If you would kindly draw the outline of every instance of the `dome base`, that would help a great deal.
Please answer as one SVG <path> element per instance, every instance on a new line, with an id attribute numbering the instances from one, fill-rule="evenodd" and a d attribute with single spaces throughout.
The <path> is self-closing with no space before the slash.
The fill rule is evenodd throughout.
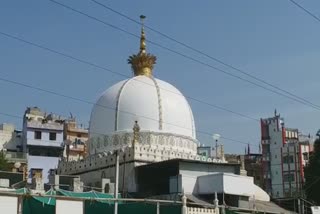
<path id="1" fill-rule="evenodd" d="M 144 131 L 139 131 L 139 138 L 137 144 L 143 147 L 147 147 L 156 149 L 161 150 L 170 150 L 174 152 L 191 154 L 196 156 L 197 150 L 198 141 L 190 137 L 169 133 L 160 132 Z M 120 149 L 125 149 L 128 147 L 132 147 L 133 137 L 133 132 L 120 131 L 122 132 L 116 132 L 112 135 L 97 136 L 90 138 L 89 142 L 90 142 L 89 154 L 93 155 L 93 154 L 112 151 Z"/>

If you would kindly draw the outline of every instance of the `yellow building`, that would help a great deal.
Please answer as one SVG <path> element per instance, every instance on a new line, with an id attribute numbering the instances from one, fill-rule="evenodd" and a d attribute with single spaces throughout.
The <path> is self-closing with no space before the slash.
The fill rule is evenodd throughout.
<path id="1" fill-rule="evenodd" d="M 87 152 L 86 153 L 87 148 L 88 134 L 88 129 L 86 129 L 80 126 L 81 127 L 78 126 L 76 121 L 75 118 L 71 118 L 67 120 L 66 120 L 64 124 L 64 140 L 65 144 L 64 157 L 65 157 L 67 161 L 77 160 L 81 160 L 82 159 L 86 156 Z"/>

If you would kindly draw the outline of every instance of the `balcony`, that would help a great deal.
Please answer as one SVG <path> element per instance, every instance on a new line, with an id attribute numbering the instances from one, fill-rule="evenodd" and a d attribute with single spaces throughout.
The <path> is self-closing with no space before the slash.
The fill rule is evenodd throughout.
<path id="1" fill-rule="evenodd" d="M 70 146 L 69 150 L 73 152 L 84 152 L 85 150 L 85 146 L 83 145 L 72 146 L 74 145 Z"/>
<path id="2" fill-rule="evenodd" d="M 7 152 L 6 151 L 5 156 L 8 161 L 9 162 L 13 163 L 18 162 L 25 163 L 27 160 L 26 154 L 21 152 Z"/>
<path id="3" fill-rule="evenodd" d="M 50 147 L 64 147 L 64 143 L 59 141 L 48 141 L 38 140 L 32 139 L 28 139 L 27 141 L 27 145 L 29 146 L 33 146 Z"/>
<path id="4" fill-rule="evenodd" d="M 264 179 L 271 179 L 271 177 L 270 173 L 265 174 L 263 175 Z"/>
<path id="5" fill-rule="evenodd" d="M 262 160 L 265 161 L 270 161 L 270 153 L 266 153 L 262 154 Z"/>

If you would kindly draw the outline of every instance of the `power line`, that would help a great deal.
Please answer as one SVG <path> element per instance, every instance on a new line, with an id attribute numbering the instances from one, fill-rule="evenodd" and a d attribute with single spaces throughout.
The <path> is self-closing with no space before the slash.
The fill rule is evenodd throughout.
<path id="1" fill-rule="evenodd" d="M 297 3 L 297 2 L 293 0 L 289 0 L 290 2 L 296 6 L 301 9 L 308 14 L 317 21 L 320 22 L 320 18 L 318 17 L 310 11 L 305 8 L 301 5 Z"/>
<path id="2" fill-rule="evenodd" d="M 313 103 L 299 96 L 268 82 L 245 71 L 232 65 L 225 62 L 202 51 L 191 46 L 176 39 L 149 26 L 144 24 L 144 27 L 178 44 L 206 57 L 227 67 L 239 72 L 244 75 L 249 77 L 257 81 L 265 84 L 273 88 L 281 91 L 291 96 L 301 100 L 313 106 L 320 108 L 320 106 Z M 95 0 L 90 0 L 93 2 L 98 5 L 123 17 L 139 25 L 141 25 L 141 23 L 130 17 L 100 2 Z M 320 19 L 316 18 L 319 20 L 320 22 Z M 293 0 L 290 1 L 294 2 Z"/>
<path id="3" fill-rule="evenodd" d="M 38 48 L 67 58 L 78 62 L 92 66 L 92 67 L 100 69 L 119 76 L 127 78 L 131 78 L 131 76 L 116 72 L 108 68 L 86 60 L 84 59 L 78 58 L 76 57 L 53 49 L 30 41 L 28 41 L 22 38 L 6 33 L 0 31 L 0 34 L 7 37 Z M 226 108 L 221 106 L 216 105 L 190 96 L 186 96 L 186 98 L 206 105 L 211 107 L 231 113 L 244 118 L 256 121 L 260 121 L 258 119 Z M 162 90 L 170 92 L 181 96 L 182 95 L 167 89 L 161 88 Z M 134 80 L 142 83 L 147 85 L 151 85 L 151 84 L 135 79 Z"/>
<path id="4" fill-rule="evenodd" d="M 22 119 L 20 116 L 6 113 L 2 112 L 0 112 L 0 116 L 1 115 L 14 118 Z"/>
<path id="5" fill-rule="evenodd" d="M 293 100 L 306 106 L 311 107 L 317 110 L 320 110 L 320 106 L 317 106 L 313 104 L 312 105 L 307 103 L 307 102 L 300 100 L 294 97 L 290 96 L 287 95 L 259 84 L 244 78 L 236 75 L 227 71 L 211 65 L 207 63 L 201 61 L 192 57 L 174 50 L 160 44 L 147 39 L 146 40 L 147 42 L 175 54 L 195 62 L 205 66 L 213 69 L 217 71 L 225 74 L 232 77 L 251 84 L 263 89 L 264 89 L 273 93 L 287 98 Z M 128 31 L 117 26 L 104 21 L 88 14 L 81 11 L 75 9 L 67 5 L 61 3 L 54 0 L 49 0 L 49 1 L 76 13 L 80 14 L 86 17 L 103 24 L 116 30 L 120 31 L 136 38 L 140 38 L 141 37 L 137 35 Z"/>
<path id="6" fill-rule="evenodd" d="M 72 100 L 77 101 L 91 105 L 97 106 L 103 108 L 113 110 L 117 110 L 116 108 L 99 104 L 84 99 L 71 96 L 60 93 L 50 90 L 45 89 L 27 84 L 7 79 L 0 77 L 0 81 L 1 81 L 16 85 L 21 86 L 35 90 L 50 94 L 68 99 Z M 159 120 L 150 117 L 139 115 L 137 115 L 131 112 L 120 110 L 118 108 L 118 111 L 124 113 L 129 114 L 150 120 L 157 121 Z M 221 139 L 223 139 L 238 143 L 247 145 L 249 144 L 253 146 L 258 146 L 253 144 L 252 144 L 241 141 L 234 139 L 222 136 Z M 204 131 L 198 130 L 194 130 L 198 133 L 212 137 L 212 133 L 211 133 Z M 163 122 L 163 123 L 188 130 L 192 130 L 189 128 L 183 127 L 178 125 L 166 122 Z M 7 116 L 17 117 L 17 116 L 4 113 L 0 113 L 1 114 Z M 106 134 L 98 133 L 94 134 L 104 135 Z"/>

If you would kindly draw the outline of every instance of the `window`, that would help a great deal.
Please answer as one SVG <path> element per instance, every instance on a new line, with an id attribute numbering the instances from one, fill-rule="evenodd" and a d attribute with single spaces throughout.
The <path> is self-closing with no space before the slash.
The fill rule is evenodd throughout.
<path id="1" fill-rule="evenodd" d="M 36 156 L 40 156 L 41 155 L 41 151 L 40 151 L 36 149 L 31 149 L 33 150 L 29 150 L 29 155 Z"/>
<path id="2" fill-rule="evenodd" d="M 56 140 L 56 133 L 52 132 L 50 132 L 49 135 L 49 140 L 54 141 Z"/>
<path id="3" fill-rule="evenodd" d="M 293 160 L 293 156 L 284 156 L 283 159 L 283 163 L 293 163 L 294 161 Z"/>
<path id="4" fill-rule="evenodd" d="M 304 152 L 306 153 L 303 153 L 303 160 L 308 160 L 309 158 L 308 157 L 308 153 Z"/>
<path id="5" fill-rule="evenodd" d="M 32 168 L 31 170 L 32 176 L 32 178 L 42 178 L 42 169 L 36 169 Z"/>
<path id="6" fill-rule="evenodd" d="M 56 170 L 54 169 L 50 169 L 49 172 L 50 175 L 52 176 L 56 174 Z"/>
<path id="7" fill-rule="evenodd" d="M 41 139 L 42 135 L 41 131 L 35 131 L 34 134 L 34 138 L 37 139 Z"/>
<path id="8" fill-rule="evenodd" d="M 283 177 L 283 181 L 286 182 L 294 182 L 295 178 L 294 180 L 294 174 L 284 174 Z"/>

